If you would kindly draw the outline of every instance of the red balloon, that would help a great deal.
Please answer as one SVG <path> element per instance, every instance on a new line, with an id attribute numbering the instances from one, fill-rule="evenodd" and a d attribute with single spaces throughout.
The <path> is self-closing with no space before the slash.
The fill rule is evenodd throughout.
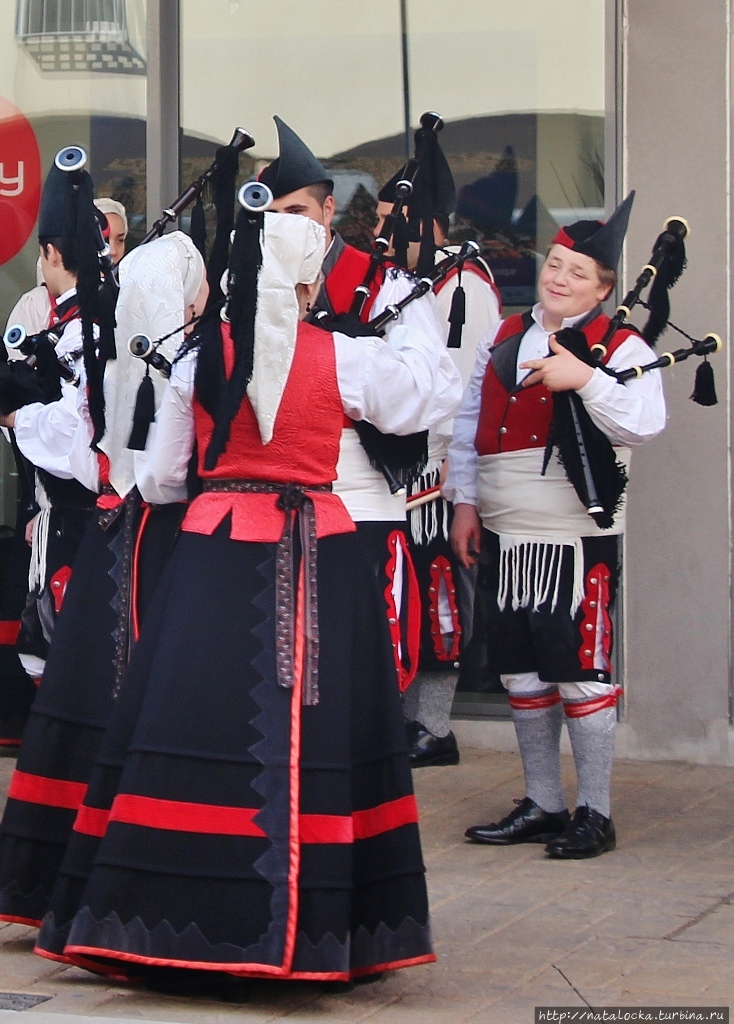
<path id="1" fill-rule="evenodd" d="M 41 165 L 39 149 L 35 134 L 29 122 L 19 110 L 5 98 L 0 97 L 0 265 L 7 263 L 17 255 L 31 235 L 38 216 L 41 192 Z"/>

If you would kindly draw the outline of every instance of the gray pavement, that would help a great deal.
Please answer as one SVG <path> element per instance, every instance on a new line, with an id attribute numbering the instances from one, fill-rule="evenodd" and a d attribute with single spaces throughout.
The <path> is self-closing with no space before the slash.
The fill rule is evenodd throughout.
<path id="1" fill-rule="evenodd" d="M 400 971 L 377 983 L 338 994 L 300 983 L 257 982 L 249 1002 L 242 1005 L 161 996 L 101 980 L 79 969 L 56 965 L 31 954 L 34 931 L 14 924 L 0 926 L 0 991 L 51 997 L 26 1011 L 0 1010 L 0 1024 L 56 1024 L 61 1014 L 64 1022 L 141 1021 L 263 1024 L 281 1019 L 296 1024 L 532 1024 L 534 1006 L 717 1006 L 734 1004 L 734 769 L 673 763 L 617 762 L 613 803 L 619 849 L 592 861 L 579 863 L 549 862 L 538 845 L 491 849 L 462 842 L 465 826 L 501 817 L 524 792 L 518 755 L 464 750 L 460 767 L 424 769 L 416 773 L 438 964 Z M 572 803 L 574 775 L 571 759 L 563 758 L 567 793 Z M 4 794 L 13 761 L 0 761 L 0 788 Z"/>

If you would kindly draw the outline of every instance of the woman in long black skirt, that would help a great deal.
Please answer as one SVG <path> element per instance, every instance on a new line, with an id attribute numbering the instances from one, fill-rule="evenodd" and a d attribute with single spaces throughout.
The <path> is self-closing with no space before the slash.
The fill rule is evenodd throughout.
<path id="1" fill-rule="evenodd" d="M 17 768 L 11 779 L 6 809 L 0 827 L 0 919 L 41 925 L 105 729 L 122 682 L 128 659 L 153 589 L 172 550 L 186 507 L 174 499 L 185 497 L 185 488 L 154 506 L 142 504 L 135 484 L 133 452 L 126 447 L 131 433 L 136 392 L 145 368 L 130 356 L 126 342 L 133 333 L 145 332 L 156 338 L 178 327 L 206 301 L 205 267 L 200 254 L 188 237 L 177 231 L 136 250 L 121 265 L 121 288 L 117 308 L 117 359 L 109 364 L 105 380 L 106 428 L 98 454 L 91 451 L 92 428 L 84 391 L 80 395 L 80 417 L 69 460 L 72 473 L 92 493 L 102 490 L 78 550 L 42 678 L 23 737 Z M 160 377 L 153 385 L 162 393 Z"/>
<path id="2" fill-rule="evenodd" d="M 295 284 L 316 282 L 324 250 L 324 230 L 306 218 L 265 213 L 262 258 L 258 220 L 242 212 L 233 248 L 227 323 L 201 328 L 198 347 L 177 364 L 162 406 L 141 490 L 150 498 L 182 477 L 196 435 L 203 493 L 193 501 L 137 647 L 95 767 L 36 952 L 125 978 L 168 967 L 287 979 L 343 980 L 433 960 L 421 848 L 394 663 L 379 593 L 356 540 L 354 524 L 329 486 L 334 477 L 344 412 L 388 430 L 414 431 L 446 416 L 459 398 L 460 385 L 439 338 L 400 328 L 389 340 L 349 338 L 300 323 Z M 299 288 L 302 313 L 309 289 Z"/>

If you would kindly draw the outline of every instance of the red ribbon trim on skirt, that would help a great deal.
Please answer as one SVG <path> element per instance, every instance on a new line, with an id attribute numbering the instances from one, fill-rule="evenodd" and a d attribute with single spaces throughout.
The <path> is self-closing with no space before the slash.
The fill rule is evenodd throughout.
<path id="1" fill-rule="evenodd" d="M 267 837 L 254 821 L 259 809 L 209 805 L 166 800 L 120 793 L 116 798 L 111 811 L 84 805 L 80 807 L 74 825 L 74 831 L 99 838 L 104 836 L 109 821 L 167 830 L 211 834 Z M 299 815 L 299 841 L 305 844 L 345 844 L 374 837 L 405 825 L 418 823 L 418 810 L 415 796 L 409 795 L 366 810 L 354 811 L 351 815 L 303 814 Z"/>
<path id="2" fill-rule="evenodd" d="M 87 790 L 87 785 L 83 783 L 50 778 L 23 772 L 16 769 L 13 773 L 8 792 L 8 798 L 32 803 L 77 811 L 83 800 Z"/>

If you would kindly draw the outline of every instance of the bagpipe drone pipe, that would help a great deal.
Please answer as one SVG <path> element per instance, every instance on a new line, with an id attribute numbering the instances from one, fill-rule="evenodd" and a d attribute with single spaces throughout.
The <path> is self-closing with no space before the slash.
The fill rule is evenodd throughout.
<path id="1" fill-rule="evenodd" d="M 690 229 L 682 217 L 672 217 L 665 220 L 664 229 L 655 241 L 649 261 L 643 266 L 634 285 L 617 308 L 602 339 L 590 347 L 579 328 L 566 328 L 556 333 L 556 340 L 583 362 L 612 376 L 622 386 L 652 370 L 666 368 L 695 356 L 704 359 L 697 369 L 692 401 L 708 407 L 717 403 L 712 369 L 706 357 L 724 347 L 721 338 L 713 332 L 700 339 L 695 339 L 670 321 L 669 291 L 680 277 L 686 265 L 684 240 Z M 554 449 L 587 512 L 603 530 L 611 528 L 622 501 L 627 482 L 626 470 L 617 459 L 611 441 L 593 422 L 580 397 L 573 391 L 553 393 L 554 410 L 543 465 L 544 473 Z M 655 361 L 621 370 L 614 370 L 603 364 L 610 344 L 616 333 L 624 327 L 633 308 L 640 303 L 650 314 L 645 326 L 637 333 L 652 347 L 668 326 L 691 341 L 690 347 L 664 353 Z M 642 294 L 652 281 L 647 301 L 642 300 Z"/>
<path id="2" fill-rule="evenodd" d="M 39 402 L 45 404 L 58 400 L 61 396 L 61 380 L 78 386 L 79 376 L 74 367 L 74 355 L 58 357 L 54 348 L 61 336 L 51 328 L 29 336 L 23 326 L 16 324 L 9 327 L 3 338 L 4 343 L 0 350 L 0 411 L 4 416 L 26 405 Z M 8 358 L 9 351 L 22 354 L 25 358 Z"/>
<path id="3" fill-rule="evenodd" d="M 105 238 L 101 221 L 105 216 L 98 211 L 94 224 L 95 243 L 100 272 L 104 282 L 111 290 L 115 298 L 119 287 L 116 271 L 112 261 L 109 243 Z M 79 188 L 86 176 L 85 168 L 88 160 L 87 154 L 83 148 L 78 146 L 69 146 L 57 152 L 54 162 L 56 167 L 67 174 L 74 188 Z"/>
<path id="4" fill-rule="evenodd" d="M 143 239 L 141 244 L 145 244 L 162 235 L 168 225 L 176 221 L 187 207 L 200 198 L 207 184 L 215 180 L 224 167 L 234 161 L 236 166 L 238 154 L 255 146 L 255 140 L 247 130 L 237 126 L 228 145 L 219 149 L 214 161 L 200 176 L 190 183 L 187 187 L 154 223 Z M 192 236 L 194 232 L 194 219 L 192 215 Z"/>
<path id="5" fill-rule="evenodd" d="M 370 252 L 370 261 L 363 281 L 356 288 L 350 311 L 351 316 L 359 317 L 370 294 L 371 287 L 393 241 L 393 237 L 402 220 L 402 211 L 413 191 L 415 180 L 423 165 L 430 159 L 431 149 L 431 141 L 444 127 L 443 119 L 435 111 L 424 112 L 420 119 L 420 127 L 415 134 L 415 148 L 414 155 L 406 164 L 395 187 L 395 197 L 392 208 L 385 218 L 379 234 L 373 241 Z M 397 249 L 407 249 L 407 235 L 398 243 L 396 239 L 396 254 L 398 263 L 404 265 L 406 261 L 406 252 L 400 254 Z"/>
<path id="6" fill-rule="evenodd" d="M 164 336 L 153 340 L 147 334 L 139 333 L 130 337 L 127 344 L 129 353 L 146 364 L 145 375 L 138 389 L 133 416 L 133 422 L 128 447 L 134 450 L 144 450 L 149 429 L 155 415 L 154 389 L 150 376 L 150 368 L 154 369 L 165 379 L 170 378 L 173 364 L 159 349 L 164 342 L 198 323 L 200 327 L 217 316 L 228 320 L 228 305 L 222 300 L 209 305 L 203 314 L 195 316 Z M 268 186 L 258 181 L 251 181 L 241 186 L 237 194 L 237 199 L 242 210 L 252 223 L 253 231 L 261 230 L 264 214 L 270 207 L 273 201 L 272 193 Z M 180 348 L 179 357 L 197 344 L 198 340 L 195 334 Z"/>

